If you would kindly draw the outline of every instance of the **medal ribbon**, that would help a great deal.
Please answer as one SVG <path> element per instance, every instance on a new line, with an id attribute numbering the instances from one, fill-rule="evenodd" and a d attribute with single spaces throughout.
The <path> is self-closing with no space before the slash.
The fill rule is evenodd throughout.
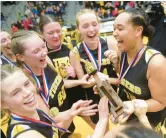
<path id="1" fill-rule="evenodd" d="M 15 64 L 8 58 L 2 54 L 1 57 L 3 59 L 7 61 L 10 65 L 14 65 L 15 67 Z"/>
<path id="2" fill-rule="evenodd" d="M 96 60 L 96 59 L 90 51 L 90 50 L 85 42 L 83 40 L 83 46 L 85 50 L 85 51 L 88 56 L 90 60 L 94 65 L 97 70 L 100 71 L 101 67 L 102 53 L 101 54 L 102 51 L 101 44 L 98 37 L 98 64 Z"/>
<path id="3" fill-rule="evenodd" d="M 46 122 L 39 120 L 31 118 L 24 116 L 19 115 L 15 113 L 11 113 L 11 117 L 13 120 L 26 122 L 29 123 L 36 123 L 41 125 L 42 126 L 47 126 L 57 128 L 62 131 L 65 132 L 71 132 L 66 129 L 59 127 L 56 122 L 52 119 L 45 113 L 42 111 L 38 109 L 37 108 L 37 112 L 39 112 L 42 116 L 46 118 L 53 123 L 51 124 L 50 124 Z"/>
<path id="4" fill-rule="evenodd" d="M 59 45 L 58 49 L 48 51 L 48 54 L 59 51 L 60 49 L 61 51 L 62 44 L 60 44 L 60 47 Z M 47 47 L 48 47 L 48 46 L 47 45 Z"/>
<path id="5" fill-rule="evenodd" d="M 40 81 L 38 79 L 29 67 L 25 64 L 24 65 L 24 66 L 26 70 L 27 71 L 31 74 L 37 84 L 38 89 L 39 88 L 41 96 L 42 96 L 42 98 L 47 106 L 50 106 L 48 105 L 49 99 L 49 92 L 47 80 L 44 70 L 44 69 L 41 70 L 42 74 L 43 83 L 44 87 L 44 92 L 41 86 Z"/>
<path id="6" fill-rule="evenodd" d="M 126 57 L 126 53 L 124 53 L 122 64 L 120 72 L 119 80 L 121 80 L 123 77 L 124 79 L 124 77 L 127 73 L 129 70 L 130 68 L 131 70 L 131 66 L 132 68 L 137 59 L 144 47 L 144 45 L 138 52 L 134 58 L 131 63 L 128 67 L 124 73 L 125 74 L 122 74 L 124 66 L 124 62 Z"/>

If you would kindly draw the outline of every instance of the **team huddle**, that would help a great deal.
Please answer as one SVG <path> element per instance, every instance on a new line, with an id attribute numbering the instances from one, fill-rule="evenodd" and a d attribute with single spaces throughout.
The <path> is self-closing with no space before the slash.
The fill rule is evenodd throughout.
<path id="1" fill-rule="evenodd" d="M 6 134 L 7 138 L 37 137 L 38 138 L 66 138 L 71 136 L 77 126 L 74 125 L 73 118 L 79 115 L 94 129 L 93 135 L 87 137 L 93 138 L 124 137 L 132 137 L 138 134 L 138 138 L 145 137 L 154 138 L 166 136 L 166 84 L 166 59 L 160 52 L 148 46 L 144 45 L 143 40 L 144 36 L 149 37 L 153 35 L 154 28 L 150 24 L 147 14 L 140 9 L 128 9 L 119 14 L 115 19 L 113 37 L 99 37 L 99 21 L 93 10 L 85 9 L 76 14 L 76 20 L 77 29 L 81 37 L 81 42 L 71 48 L 67 45 L 68 42 L 63 37 L 61 25 L 53 15 L 41 15 L 39 23 L 40 34 L 33 31 L 26 31 L 26 30 L 15 32 L 11 37 L 8 32 L 0 31 L 1 41 L 1 117 L 8 115 L 9 117 L 8 126 Z M 83 61 L 92 63 L 96 69 L 100 80 L 108 80 L 111 85 L 125 105 L 124 114 L 120 115 L 116 122 L 122 126 L 117 126 L 112 130 L 107 130 L 108 120 L 115 123 L 115 118 L 109 110 L 109 101 L 106 96 L 100 97 L 96 86 L 96 82 L 93 76 L 88 75 L 87 69 L 88 67 Z M 139 125 L 134 125 L 136 123 Z"/>

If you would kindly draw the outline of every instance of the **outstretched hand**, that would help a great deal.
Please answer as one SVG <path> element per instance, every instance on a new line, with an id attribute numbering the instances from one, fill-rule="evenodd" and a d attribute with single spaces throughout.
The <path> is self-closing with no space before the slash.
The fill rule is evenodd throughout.
<path id="1" fill-rule="evenodd" d="M 86 116 L 91 116 L 96 114 L 97 111 L 98 113 L 98 109 L 96 109 L 97 105 L 97 104 L 90 105 L 93 101 L 92 100 L 88 100 L 84 101 L 82 100 L 80 100 L 75 103 L 73 105 L 70 110 L 71 117 L 72 115 L 73 117 L 77 115 Z"/>
<path id="2" fill-rule="evenodd" d="M 89 76 L 90 75 L 86 74 L 79 80 L 81 85 L 90 85 L 90 82 L 88 81 L 89 77 Z"/>
<path id="3" fill-rule="evenodd" d="M 147 112 L 148 108 L 148 105 L 145 100 L 137 99 L 135 99 L 131 101 L 135 102 L 134 103 L 135 110 L 134 113 L 138 118 L 142 116 L 145 116 Z"/>
<path id="4" fill-rule="evenodd" d="M 124 103 L 126 108 L 123 109 L 124 112 L 125 113 L 119 116 L 118 116 L 117 120 L 112 114 L 110 118 L 113 123 L 115 123 L 116 119 L 117 121 L 117 123 L 122 124 L 126 122 L 130 116 L 134 111 L 134 106 L 132 101 L 124 101 L 126 102 L 122 102 Z"/>

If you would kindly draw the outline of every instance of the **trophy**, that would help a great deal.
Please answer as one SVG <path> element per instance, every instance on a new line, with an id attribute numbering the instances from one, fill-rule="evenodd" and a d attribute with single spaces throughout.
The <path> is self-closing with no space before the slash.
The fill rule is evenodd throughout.
<path id="1" fill-rule="evenodd" d="M 118 116 L 122 115 L 123 114 L 124 114 L 123 110 L 125 107 L 125 106 L 122 101 L 118 95 L 107 80 L 102 81 L 99 77 L 97 73 L 97 71 L 93 64 L 92 63 L 82 59 L 80 60 L 85 64 L 85 68 L 87 72 L 89 75 L 93 75 L 94 78 L 97 84 L 97 89 L 98 87 L 100 97 L 106 96 L 109 100 L 110 110 L 111 114 L 115 117 L 115 122 L 117 122 Z"/>
<path id="2" fill-rule="evenodd" d="M 76 47 L 74 49 L 71 39 L 71 37 L 69 36 L 66 37 L 67 32 L 66 34 L 64 31 L 63 35 L 62 39 L 63 37 L 62 44 L 63 44 L 69 48 L 72 53 L 76 56 L 76 58 L 80 60 L 80 56 Z M 64 42 L 65 39 L 66 42 Z"/>

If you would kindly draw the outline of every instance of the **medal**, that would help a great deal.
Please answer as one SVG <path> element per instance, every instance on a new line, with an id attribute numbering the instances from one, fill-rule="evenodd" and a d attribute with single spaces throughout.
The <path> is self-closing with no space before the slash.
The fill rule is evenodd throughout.
<path id="1" fill-rule="evenodd" d="M 56 107 L 52 107 L 49 111 L 50 116 L 52 117 L 56 117 L 59 113 L 59 109 Z"/>

